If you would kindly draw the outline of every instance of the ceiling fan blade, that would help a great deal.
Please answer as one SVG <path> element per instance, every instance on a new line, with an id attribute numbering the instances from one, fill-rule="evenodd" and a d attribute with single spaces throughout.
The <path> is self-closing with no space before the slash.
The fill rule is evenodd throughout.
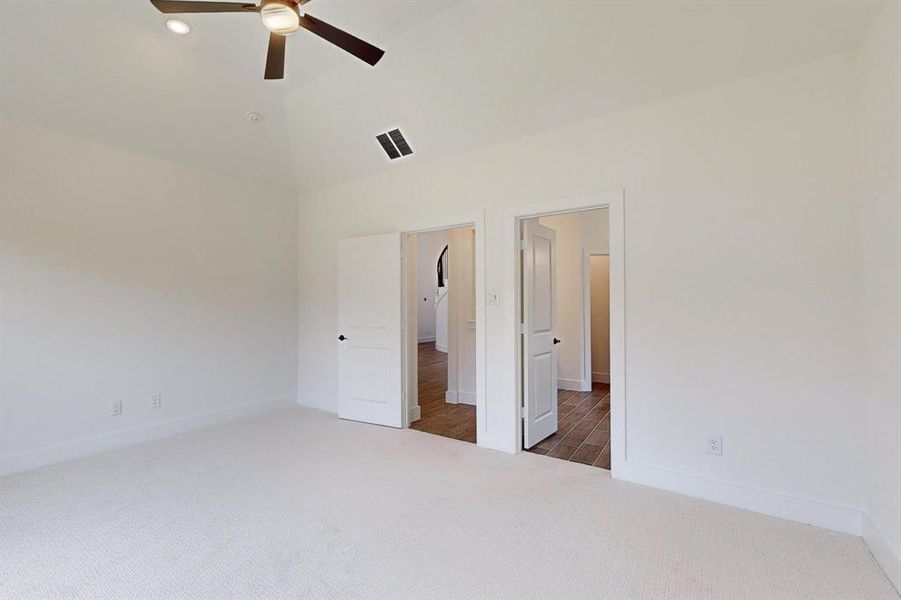
<path id="1" fill-rule="evenodd" d="M 268 80 L 275 79 L 283 79 L 284 75 L 285 52 L 286 36 L 274 33 L 271 33 L 268 49 L 264 78 Z"/>
<path id="2" fill-rule="evenodd" d="M 213 2 L 178 0 L 149 0 L 161 13 L 213 13 L 236 12 L 258 12 L 259 7 L 255 4 L 230 2 Z"/>
<path id="3" fill-rule="evenodd" d="M 373 66 L 383 57 L 384 51 L 348 33 L 334 27 L 310 15 L 303 15 L 300 20 L 300 26 L 352 54 L 367 63 Z"/>

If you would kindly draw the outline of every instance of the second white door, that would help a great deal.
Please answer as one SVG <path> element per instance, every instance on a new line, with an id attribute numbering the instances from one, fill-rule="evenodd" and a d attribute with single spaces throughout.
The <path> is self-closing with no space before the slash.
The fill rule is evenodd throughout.
<path id="1" fill-rule="evenodd" d="M 555 231 L 539 224 L 536 219 L 523 221 L 523 369 L 524 447 L 530 448 L 557 431 L 558 423 L 557 398 L 557 364 L 555 346 L 560 341 L 556 339 L 556 248 Z"/>

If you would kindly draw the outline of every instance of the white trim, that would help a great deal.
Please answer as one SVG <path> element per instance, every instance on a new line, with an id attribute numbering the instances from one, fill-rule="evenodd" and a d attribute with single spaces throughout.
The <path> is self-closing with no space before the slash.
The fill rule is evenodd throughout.
<path id="1" fill-rule="evenodd" d="M 256 414 L 268 410 L 297 405 L 294 395 L 288 395 L 253 403 L 229 407 L 203 414 L 177 418 L 68 442 L 5 456 L 0 459 L 0 477 L 43 466 L 64 462 L 97 454 L 107 451 L 203 428 Z"/>
<path id="2" fill-rule="evenodd" d="M 438 351 L 443 353 L 447 353 L 448 351 L 447 345 L 437 344 L 436 342 L 435 349 Z"/>
<path id="3" fill-rule="evenodd" d="M 897 591 L 901 594 L 901 557 L 892 549 L 887 540 L 867 513 L 863 513 L 863 528 L 862 535 L 873 556 Z"/>
<path id="4" fill-rule="evenodd" d="M 591 391 L 591 382 L 582 380 L 566 379 L 557 378 L 557 389 L 582 392 Z"/>
<path id="5" fill-rule="evenodd" d="M 421 418 L 421 406 L 418 405 L 409 407 L 408 412 L 408 424 L 416 421 Z"/>
<path id="6" fill-rule="evenodd" d="M 499 448 L 494 437 L 487 433 L 487 370 L 485 300 L 485 212 L 480 210 L 474 212 L 453 216 L 434 218 L 410 224 L 400 229 L 405 244 L 408 234 L 454 228 L 464 226 L 473 226 L 475 231 L 475 271 L 476 317 L 475 321 L 476 339 L 476 388 L 475 397 L 477 428 L 477 444 L 484 447 Z M 412 356 L 410 361 L 404 360 L 404 368 L 416 368 L 416 359 Z M 407 404 L 407 385 L 403 390 L 405 407 Z M 436 345 L 436 349 L 446 353 L 448 348 Z M 406 303 L 406 293 L 401 300 Z"/>
<path id="7" fill-rule="evenodd" d="M 742 508 L 756 512 L 860 536 L 862 528 L 862 512 L 853 508 L 745 485 L 717 480 L 693 474 L 627 460 L 619 465 L 616 477 L 619 479 Z"/>
<path id="8" fill-rule="evenodd" d="M 581 282 L 583 298 L 582 309 L 583 329 L 582 333 L 583 353 L 582 376 L 584 380 L 592 382 L 601 380 L 595 378 L 592 369 L 592 338 L 591 333 L 592 327 L 591 304 L 591 256 L 609 256 L 608 249 L 595 245 L 583 245 L 582 251 Z M 609 383 L 609 372 L 602 382 Z"/>
<path id="9" fill-rule="evenodd" d="M 581 196 L 528 204 L 510 208 L 505 212 L 504 221 L 513 233 L 509 249 L 511 261 L 515 266 L 512 279 L 505 289 L 505 293 L 513 299 L 513 324 L 522 323 L 521 306 L 522 288 L 520 264 L 520 221 L 525 218 L 606 208 L 609 209 L 610 301 L 611 370 L 611 476 L 617 477 L 619 468 L 625 459 L 626 436 L 625 299 L 624 191 L 620 189 Z M 516 401 L 512 403 L 510 417 L 514 422 L 514 439 L 507 442 L 502 448 L 512 447 L 515 452 L 521 452 L 523 432 L 521 414 L 522 382 L 521 369 L 516 366 L 514 376 Z M 521 336 L 517 331 L 514 346 L 514 366 L 522 365 L 522 351 Z"/>
<path id="10" fill-rule="evenodd" d="M 457 391 L 457 399 L 459 404 L 465 404 L 475 406 L 477 402 L 477 397 L 474 392 L 462 391 Z"/>
<path id="11" fill-rule="evenodd" d="M 426 336 L 424 337 L 419 337 L 418 339 L 418 343 L 424 343 L 433 342 L 437 341 L 435 336 Z"/>
<path id="12" fill-rule="evenodd" d="M 458 391 L 447 390 L 445 393 L 445 402 L 449 404 L 458 404 L 459 402 L 458 395 Z"/>
<path id="13" fill-rule="evenodd" d="M 592 371 L 592 382 L 603 383 L 610 383 L 610 373 L 596 372 Z"/>

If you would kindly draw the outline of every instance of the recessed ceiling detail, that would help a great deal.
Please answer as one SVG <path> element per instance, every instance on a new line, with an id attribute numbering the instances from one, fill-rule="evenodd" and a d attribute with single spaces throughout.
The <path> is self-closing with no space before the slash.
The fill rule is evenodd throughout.
<path id="1" fill-rule="evenodd" d="M 391 160 L 410 155 L 414 153 L 405 138 L 399 129 L 394 129 L 388 132 L 380 134 L 376 137 L 383 149 Z"/>

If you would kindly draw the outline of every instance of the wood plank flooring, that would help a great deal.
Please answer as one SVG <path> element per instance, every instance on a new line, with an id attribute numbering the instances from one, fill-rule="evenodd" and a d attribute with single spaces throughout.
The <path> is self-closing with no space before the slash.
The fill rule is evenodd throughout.
<path id="1" fill-rule="evenodd" d="M 476 443 L 476 406 L 464 404 L 448 404 L 445 400 L 445 393 L 447 389 L 447 354 L 436 350 L 434 342 L 418 344 L 418 397 L 421 410 L 421 418 L 409 425 L 413 429 L 473 443 Z"/>
<path id="2" fill-rule="evenodd" d="M 609 385 L 596 383 L 591 392 L 558 391 L 558 431 L 527 451 L 548 456 L 595 466 L 606 469 L 610 469 L 610 422 Z M 476 441 L 476 415 L 474 406 L 463 404 L 449 404 L 444 400 L 447 387 L 447 355 L 436 350 L 433 342 L 418 344 L 418 395 L 421 412 L 421 418 L 410 425 L 412 429 L 473 443 Z"/>
<path id="3" fill-rule="evenodd" d="M 527 451 L 534 453 L 595 466 L 610 470 L 610 403 L 608 384 L 595 383 L 591 392 L 581 392 L 558 390 L 558 431 Z"/>

